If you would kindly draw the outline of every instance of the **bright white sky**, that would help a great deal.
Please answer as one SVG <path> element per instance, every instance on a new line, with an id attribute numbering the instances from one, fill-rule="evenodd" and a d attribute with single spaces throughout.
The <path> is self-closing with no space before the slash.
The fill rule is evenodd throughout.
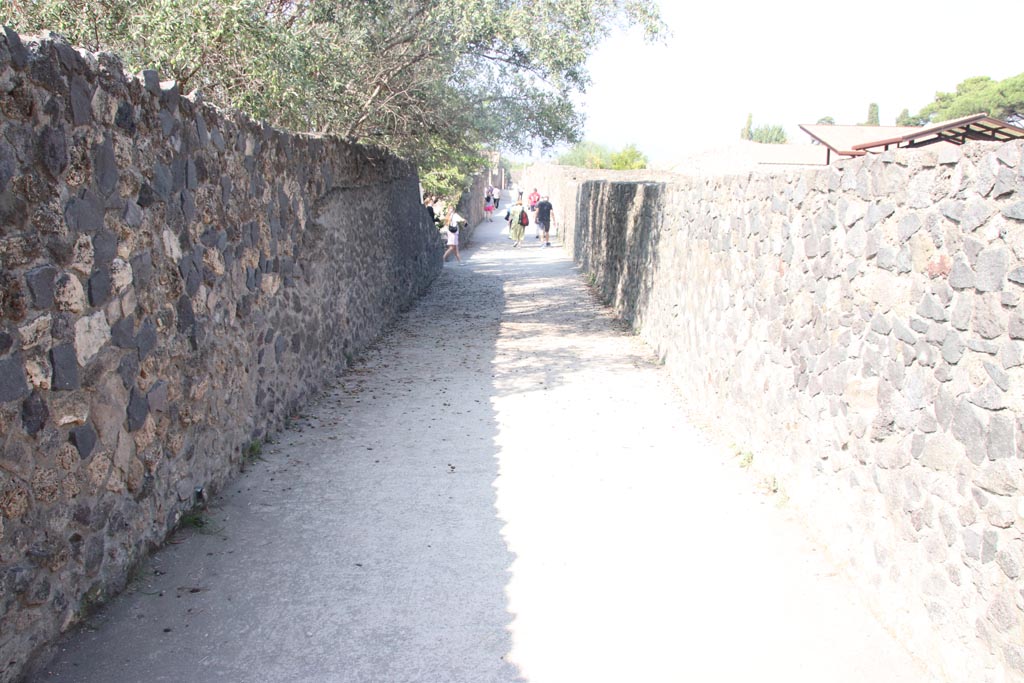
<path id="1" fill-rule="evenodd" d="M 797 125 L 831 115 L 838 124 L 856 124 L 866 120 L 870 102 L 879 103 L 881 125 L 892 125 L 903 107 L 914 113 L 934 99 L 935 91 L 952 91 L 965 78 L 984 75 L 999 80 L 1024 72 L 1024 1 L 975 6 L 959 1 L 859 0 L 841 3 L 830 0 L 779 0 L 775 2 L 657 0 L 672 34 L 665 45 L 646 45 L 638 31 L 618 31 L 601 45 L 588 63 L 593 82 L 580 107 L 587 117 L 585 139 L 617 149 L 633 143 L 656 164 L 670 162 L 687 151 L 736 142 L 750 112 L 755 124 L 783 124 L 791 142 L 810 142 Z"/>

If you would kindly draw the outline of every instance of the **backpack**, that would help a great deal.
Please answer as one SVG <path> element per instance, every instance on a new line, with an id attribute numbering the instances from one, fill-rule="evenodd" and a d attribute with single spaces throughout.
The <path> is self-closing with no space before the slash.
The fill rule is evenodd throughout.
<path id="1" fill-rule="evenodd" d="M 529 218 L 527 213 L 525 210 L 521 210 L 519 217 L 519 224 L 523 226 L 529 226 Z"/>

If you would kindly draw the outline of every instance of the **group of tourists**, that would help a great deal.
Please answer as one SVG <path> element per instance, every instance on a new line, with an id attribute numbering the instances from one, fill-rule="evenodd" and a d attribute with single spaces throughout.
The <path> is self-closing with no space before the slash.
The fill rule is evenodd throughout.
<path id="1" fill-rule="evenodd" d="M 542 196 L 535 187 L 533 191 L 528 197 L 528 204 L 524 206 L 522 196 L 522 191 L 518 191 L 518 197 L 515 204 L 508 210 L 505 217 L 509 227 L 509 236 L 513 243 L 513 247 L 519 247 L 524 239 L 526 228 L 531 222 L 530 213 L 534 214 L 532 220 L 535 225 L 535 237 L 542 240 L 542 247 L 550 247 L 550 231 L 554 218 L 553 207 L 547 196 Z"/>
<path id="2" fill-rule="evenodd" d="M 509 237 L 513 242 L 513 247 L 521 247 L 528 225 L 535 224 L 535 238 L 541 241 L 542 247 L 550 247 L 550 231 L 554 220 L 553 207 L 547 196 L 542 196 L 536 187 L 528 196 L 524 205 L 522 189 L 517 190 L 513 186 L 512 193 L 518 195 L 515 203 L 506 209 L 505 219 L 508 225 Z M 454 204 L 438 213 L 440 203 L 437 198 L 425 197 L 424 205 L 432 221 L 439 226 L 445 236 L 447 248 L 442 258 L 445 263 L 452 254 L 459 264 L 464 266 L 459 251 L 460 227 L 468 222 L 455 209 Z M 488 221 L 492 221 L 500 202 L 500 190 L 496 190 L 492 185 L 485 189 L 484 210 Z"/>

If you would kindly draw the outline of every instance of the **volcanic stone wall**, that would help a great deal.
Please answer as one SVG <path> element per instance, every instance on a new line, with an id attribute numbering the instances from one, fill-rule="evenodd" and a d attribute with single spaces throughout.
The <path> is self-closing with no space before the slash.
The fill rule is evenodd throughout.
<path id="1" fill-rule="evenodd" d="M 12 680 L 32 653 L 104 596 L 123 587 L 129 568 L 165 536 L 205 493 L 220 486 L 272 431 L 431 283 L 441 266 L 442 243 L 419 201 L 417 175 L 412 167 L 380 151 L 325 138 L 294 135 L 203 105 L 147 71 L 139 78 L 126 76 L 115 56 L 77 51 L 54 36 L 28 39 L 0 31 L 0 680 Z"/>
<path id="2" fill-rule="evenodd" d="M 727 436 L 744 464 L 751 462 L 767 488 L 800 509 L 837 559 L 860 581 L 878 612 L 902 640 L 941 674 L 958 681 L 1024 680 L 1024 504 L 1021 497 L 1024 444 L 1024 144 L 973 143 L 961 148 L 892 151 L 819 169 L 703 179 L 653 174 L 635 176 L 550 167 L 533 168 L 525 184 L 550 193 L 566 246 L 588 273 L 598 293 L 661 355 L 699 417 Z"/>

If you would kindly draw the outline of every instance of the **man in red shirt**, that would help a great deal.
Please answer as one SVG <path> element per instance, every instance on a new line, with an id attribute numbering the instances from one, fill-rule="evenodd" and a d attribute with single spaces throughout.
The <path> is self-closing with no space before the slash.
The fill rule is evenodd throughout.
<path id="1" fill-rule="evenodd" d="M 536 210 L 536 206 L 539 201 L 541 196 L 535 187 L 533 191 L 528 197 L 529 207 L 531 211 Z"/>

